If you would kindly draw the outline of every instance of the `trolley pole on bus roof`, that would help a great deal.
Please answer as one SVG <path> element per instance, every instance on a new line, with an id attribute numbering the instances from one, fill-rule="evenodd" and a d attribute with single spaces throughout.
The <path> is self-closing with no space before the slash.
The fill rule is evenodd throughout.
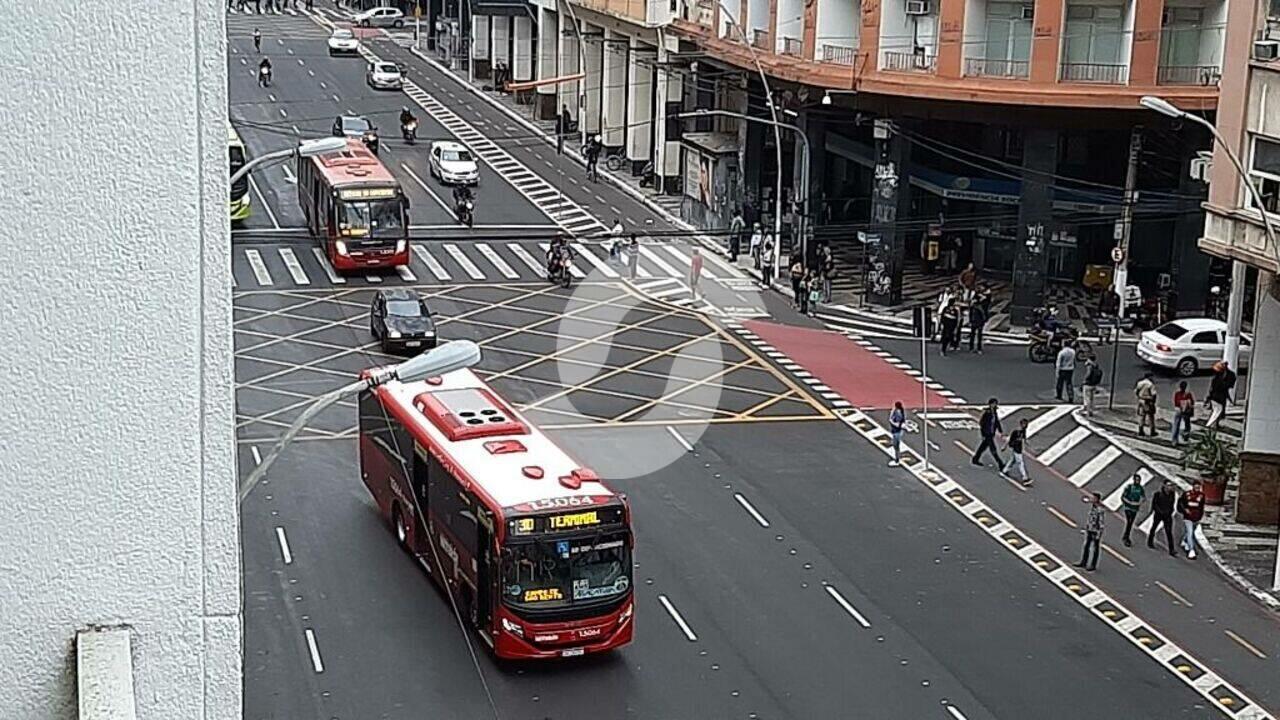
<path id="1" fill-rule="evenodd" d="M 319 412 L 345 398 L 392 381 L 413 382 L 470 367 L 480 362 L 481 352 L 479 346 L 470 340 L 456 340 L 444 344 L 396 365 L 378 369 L 366 377 L 338 388 L 318 397 L 300 413 L 293 423 L 254 469 L 242 482 L 239 489 L 239 502 L 243 502 L 266 473 L 285 447 L 290 444 L 299 431 Z"/>

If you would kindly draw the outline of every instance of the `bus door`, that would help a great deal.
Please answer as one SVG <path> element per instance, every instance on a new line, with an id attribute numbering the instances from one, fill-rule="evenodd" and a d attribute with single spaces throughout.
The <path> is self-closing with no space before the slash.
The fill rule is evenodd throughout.
<path id="1" fill-rule="evenodd" d="M 430 541 L 427 533 L 426 524 L 428 509 L 428 471 L 427 450 L 415 442 L 414 447 L 413 461 L 409 481 L 409 485 L 415 501 L 415 517 L 414 526 L 415 552 L 421 555 L 426 547 L 426 543 Z"/>
<path id="2" fill-rule="evenodd" d="M 476 615 L 478 628 L 484 631 L 491 623 L 492 604 L 497 593 L 495 566 L 499 557 L 494 548 L 494 518 L 492 514 L 477 503 L 477 553 L 479 557 L 477 565 Z"/>

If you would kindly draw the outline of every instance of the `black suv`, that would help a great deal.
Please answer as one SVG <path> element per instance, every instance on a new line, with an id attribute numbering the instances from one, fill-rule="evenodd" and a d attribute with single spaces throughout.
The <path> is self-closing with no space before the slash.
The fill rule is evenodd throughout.
<path id="1" fill-rule="evenodd" d="M 404 288 L 379 289 L 375 294 L 370 308 L 370 332 L 379 341 L 383 352 L 431 349 L 437 346 L 436 328 L 432 319 L 433 313 L 422 298 L 412 291 Z"/>

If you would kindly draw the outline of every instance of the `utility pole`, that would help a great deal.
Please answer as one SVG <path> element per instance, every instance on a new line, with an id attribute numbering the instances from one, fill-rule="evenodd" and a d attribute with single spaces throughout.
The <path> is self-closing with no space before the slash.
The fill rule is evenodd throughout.
<path id="1" fill-rule="evenodd" d="M 1120 299 L 1117 315 L 1117 322 L 1126 315 L 1127 268 L 1133 219 L 1133 211 L 1137 196 L 1136 185 L 1142 142 L 1142 126 L 1135 126 L 1131 132 L 1121 217 L 1116 234 L 1117 246 L 1113 251 L 1112 258 L 1115 263 L 1114 281 L 1113 288 Z"/>

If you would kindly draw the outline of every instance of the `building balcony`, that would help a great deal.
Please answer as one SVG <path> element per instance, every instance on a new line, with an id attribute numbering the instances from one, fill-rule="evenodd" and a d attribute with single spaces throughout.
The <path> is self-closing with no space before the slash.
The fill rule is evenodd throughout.
<path id="1" fill-rule="evenodd" d="M 778 50 L 780 54 L 795 57 L 801 57 L 803 45 L 801 39 L 792 37 L 782 37 L 780 40 Z"/>
<path id="2" fill-rule="evenodd" d="M 934 73 L 936 65 L 936 55 L 921 53 L 907 53 L 891 51 L 884 51 L 883 56 L 883 70 L 894 72 Z"/>
<path id="3" fill-rule="evenodd" d="M 768 29 L 757 28 L 752 31 L 751 36 L 751 43 L 754 48 L 767 51 L 772 51 L 770 35 Z"/>
<path id="4" fill-rule="evenodd" d="M 1199 241 L 1199 249 L 1216 256 L 1241 261 L 1253 267 L 1273 273 L 1280 272 L 1280 264 L 1277 260 L 1277 248 L 1270 243 L 1257 211 L 1235 208 L 1221 208 L 1206 203 L 1206 225 L 1204 234 Z"/>
<path id="5" fill-rule="evenodd" d="M 1157 82 L 1161 85 L 1184 85 L 1217 86 L 1221 75 L 1219 65 L 1167 66 L 1163 65 L 1158 68 Z"/>
<path id="6" fill-rule="evenodd" d="M 857 47 L 851 47 L 828 45 L 823 45 L 821 51 L 821 62 L 853 66 L 856 61 L 857 51 Z"/>
<path id="7" fill-rule="evenodd" d="M 965 76 L 1025 79 L 1029 76 L 1030 63 L 1026 60 L 1013 60 L 970 58 L 965 61 Z"/>
<path id="8" fill-rule="evenodd" d="M 1127 65 L 1121 64 L 1091 63 L 1081 63 L 1065 62 L 1060 65 L 1060 78 L 1062 82 L 1096 83 L 1101 84 L 1124 85 L 1127 81 Z"/>

